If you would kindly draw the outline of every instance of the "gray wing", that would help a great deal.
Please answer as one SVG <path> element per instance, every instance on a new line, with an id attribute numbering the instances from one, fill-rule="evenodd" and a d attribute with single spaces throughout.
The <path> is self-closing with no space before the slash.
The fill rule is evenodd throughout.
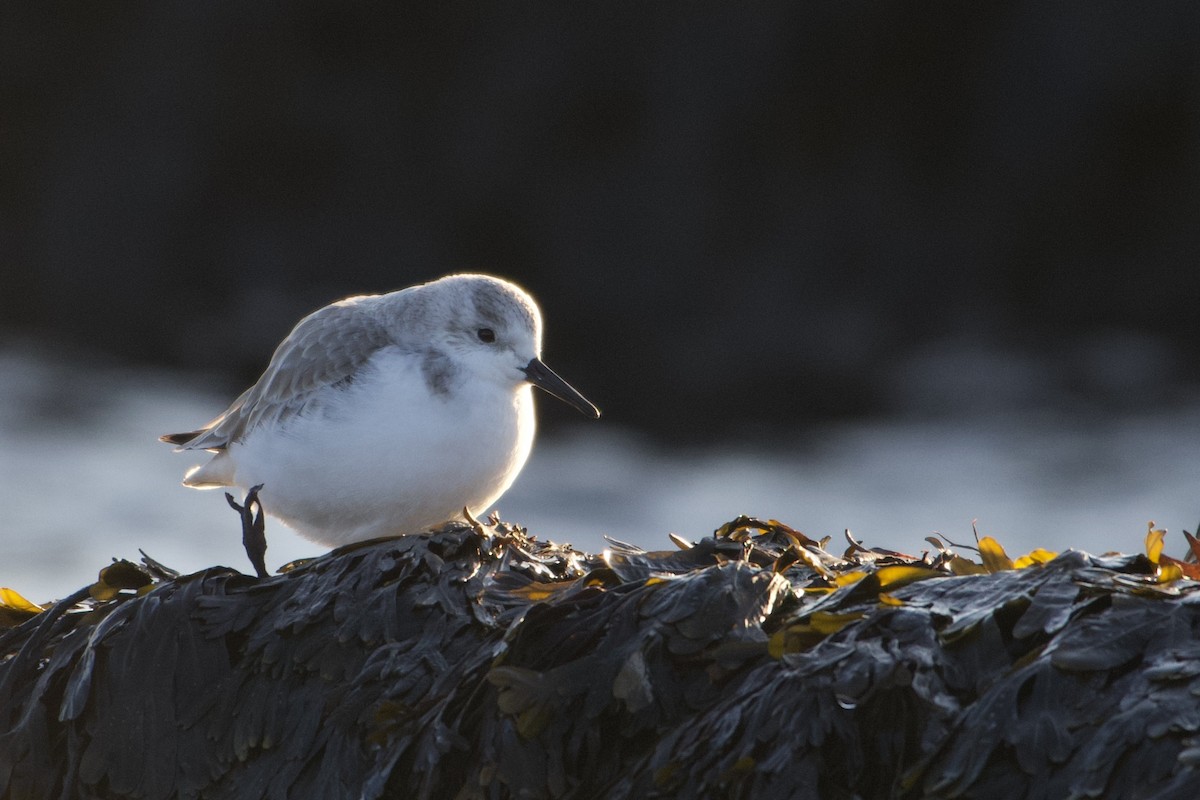
<path id="1" fill-rule="evenodd" d="M 329 305 L 305 317 L 278 346 L 267 369 L 255 384 L 238 397 L 226 411 L 196 431 L 165 435 L 159 439 L 187 450 L 201 449 L 220 450 L 242 439 L 257 426 L 277 421 L 300 411 L 319 389 L 352 379 L 353 373 L 377 351 L 392 342 L 385 327 L 376 317 L 373 309 L 375 296 L 361 296 Z"/>

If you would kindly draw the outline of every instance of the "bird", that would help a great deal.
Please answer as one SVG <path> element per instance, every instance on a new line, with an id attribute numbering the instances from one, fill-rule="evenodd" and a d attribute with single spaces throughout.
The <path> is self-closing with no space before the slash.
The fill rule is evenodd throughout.
<path id="1" fill-rule="evenodd" d="M 304 317 L 279 344 L 262 376 L 219 415 L 197 430 L 160 436 L 179 451 L 209 451 L 213 457 L 186 472 L 183 485 L 200 489 L 235 486 L 247 492 L 244 507 L 227 494 L 231 506 L 243 513 L 244 544 L 261 578 L 265 537 L 256 558 L 250 540 L 262 537 L 262 511 L 309 540 L 331 548 L 382 537 L 415 533 L 486 510 L 512 485 L 531 452 L 536 426 L 532 387 L 537 387 L 596 420 L 601 411 L 541 360 L 543 317 L 534 299 L 517 284 L 485 274 L 455 274 L 390 293 L 355 296 L 332 303 Z M 252 505 L 258 504 L 258 531 L 253 531 Z"/>

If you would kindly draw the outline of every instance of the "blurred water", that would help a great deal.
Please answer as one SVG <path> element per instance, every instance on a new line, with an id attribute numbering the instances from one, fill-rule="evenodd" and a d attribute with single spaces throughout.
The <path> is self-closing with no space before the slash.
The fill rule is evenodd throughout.
<path id="1" fill-rule="evenodd" d="M 972 520 L 1015 554 L 1036 547 L 1139 551 L 1149 519 L 1172 530 L 1167 552 L 1182 553 L 1181 526 L 1193 531 L 1200 512 L 1200 458 L 1194 452 L 1194 434 L 1200 427 L 1200 406 L 1086 421 L 989 413 L 962 419 L 842 425 L 806 431 L 768 446 L 723 443 L 707 449 L 663 450 L 621 430 L 619 412 L 539 443 L 516 485 L 498 504 L 504 518 L 527 526 L 534 535 L 591 550 L 602 548 L 605 534 L 650 548 L 669 548 L 668 531 L 696 539 L 740 513 L 778 518 L 814 536 L 839 535 L 847 527 L 869 543 L 914 553 L 927 547 L 922 538 L 935 530 L 959 542 L 970 541 Z M 185 573 L 220 563 L 249 571 L 240 543 L 240 527 L 220 493 L 186 490 L 178 482 L 195 459 L 155 441 L 159 434 L 196 425 L 221 410 L 231 395 L 192 376 L 103 367 L 25 347 L 0 350 L 0 583 L 41 602 L 67 593 L 93 580 L 97 569 L 114 557 L 137 559 L 139 549 Z M 268 523 L 268 567 L 322 551 L 276 523 Z M 543 413 L 567 412 L 544 403 Z"/>

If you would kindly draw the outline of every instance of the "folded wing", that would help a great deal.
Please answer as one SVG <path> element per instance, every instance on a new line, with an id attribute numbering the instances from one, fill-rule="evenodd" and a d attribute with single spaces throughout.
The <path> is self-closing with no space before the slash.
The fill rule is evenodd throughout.
<path id="1" fill-rule="evenodd" d="M 175 445 L 181 450 L 223 450 L 261 425 L 274 423 L 301 411 L 319 389 L 339 383 L 352 381 L 355 373 L 375 352 L 391 343 L 387 330 L 374 314 L 374 295 L 347 299 L 323 308 L 302 319 L 277 348 L 268 367 L 256 383 L 235 400 L 226 411 L 195 431 L 163 435 L 159 440 Z"/>

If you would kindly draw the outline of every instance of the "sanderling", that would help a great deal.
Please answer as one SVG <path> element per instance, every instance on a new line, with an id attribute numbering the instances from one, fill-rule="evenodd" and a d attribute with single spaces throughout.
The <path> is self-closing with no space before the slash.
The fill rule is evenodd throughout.
<path id="1" fill-rule="evenodd" d="M 540 360 L 542 319 L 535 301 L 517 285 L 489 276 L 461 274 L 383 295 L 359 296 L 333 303 L 303 318 L 277 348 L 264 374 L 224 412 L 198 430 L 160 437 L 180 450 L 208 450 L 216 455 L 186 473 L 184 484 L 195 488 L 238 487 L 248 491 L 261 485 L 260 508 L 311 540 L 330 547 L 378 537 L 419 532 L 443 522 L 483 512 L 510 487 L 530 453 L 535 430 L 532 384 L 597 419 L 599 410 Z M 261 574 L 261 556 L 250 555 Z"/>

